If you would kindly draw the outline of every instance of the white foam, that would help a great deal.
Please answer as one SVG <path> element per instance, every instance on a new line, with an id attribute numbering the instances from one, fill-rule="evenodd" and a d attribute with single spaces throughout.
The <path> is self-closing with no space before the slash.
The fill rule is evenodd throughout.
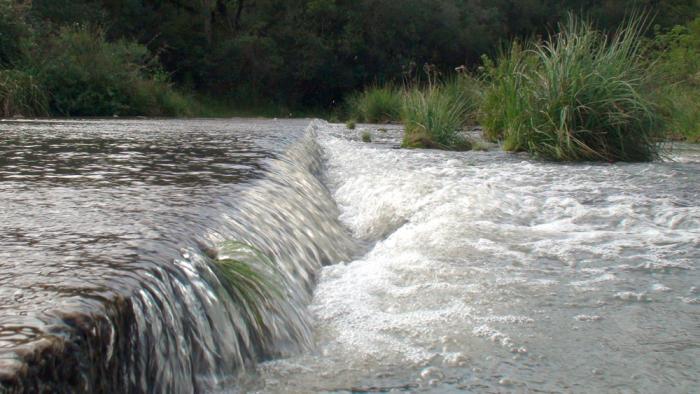
<path id="1" fill-rule="evenodd" d="M 327 184 L 341 211 L 341 220 L 356 236 L 374 245 L 366 255 L 352 262 L 323 268 L 311 309 L 315 315 L 320 357 L 303 358 L 315 371 L 323 370 L 329 383 L 320 386 L 336 390 L 341 381 L 355 383 L 367 375 L 361 371 L 403 371 L 420 380 L 425 367 L 439 366 L 447 376 L 451 368 L 499 364 L 484 355 L 513 365 L 508 378 L 484 377 L 493 383 L 518 381 L 532 373 L 543 381 L 575 379 L 541 361 L 539 368 L 519 367 L 519 360 L 531 357 L 577 366 L 590 360 L 618 358 L 597 344 L 601 341 L 619 341 L 620 331 L 585 335 L 616 317 L 624 321 L 630 303 L 610 302 L 610 298 L 636 302 L 652 300 L 644 290 L 620 291 L 620 288 L 647 289 L 660 296 L 669 286 L 682 289 L 672 282 L 683 278 L 664 279 L 664 285 L 647 282 L 654 275 L 695 269 L 700 211 L 697 206 L 678 208 L 667 198 L 647 195 L 632 169 L 622 166 L 564 166 L 514 160 L 505 154 L 396 150 L 337 137 L 341 132 L 327 125 L 318 137 L 325 152 Z M 601 322 L 576 329 L 571 318 L 581 322 Z M 576 346 L 587 349 L 585 354 L 571 350 Z M 303 372 L 297 381 L 314 378 Z M 605 308 L 606 312 L 589 313 L 594 308 Z"/>

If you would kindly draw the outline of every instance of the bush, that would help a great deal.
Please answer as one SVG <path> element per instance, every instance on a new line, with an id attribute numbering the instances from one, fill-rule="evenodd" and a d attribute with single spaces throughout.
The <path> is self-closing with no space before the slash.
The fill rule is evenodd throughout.
<path id="1" fill-rule="evenodd" d="M 130 101 L 129 111 L 124 114 L 131 115 L 168 116 L 191 116 L 195 113 L 197 105 L 192 98 L 186 97 L 176 91 L 168 84 L 166 80 L 160 80 L 157 78 L 139 79 L 134 82 L 134 93 Z"/>
<path id="2" fill-rule="evenodd" d="M 45 45 L 40 54 L 33 58 L 42 60 L 31 65 L 41 77 L 50 95 L 50 108 L 53 113 L 70 116 L 151 115 L 185 115 L 187 108 L 184 98 L 173 91 L 157 68 L 150 70 L 149 63 L 152 59 L 147 49 L 139 44 L 122 41 L 111 43 L 106 41 L 103 33 L 81 27 L 63 29 Z"/>
<path id="3" fill-rule="evenodd" d="M 664 99 L 663 104 L 664 113 L 667 117 L 666 132 L 669 137 L 675 139 L 683 139 L 690 142 L 700 142 L 700 16 L 686 26 L 676 26 L 666 33 L 658 32 L 651 44 L 651 53 L 649 57 L 657 60 L 654 65 L 661 77 L 657 79 L 657 94 Z"/>
<path id="4" fill-rule="evenodd" d="M 5 117 L 9 117 L 18 115 L 25 116 L 42 116 L 47 115 L 47 97 L 34 76 L 18 70 L 0 70 L 0 116 Z"/>
<path id="5" fill-rule="evenodd" d="M 13 0 L 0 0 L 0 67 L 7 67 L 16 65 L 22 59 L 24 50 L 23 46 L 26 40 L 30 37 L 31 31 L 29 24 L 25 21 L 26 9 L 27 5 L 17 3 Z"/>
<path id="6" fill-rule="evenodd" d="M 351 96 L 348 101 L 350 116 L 361 121 L 372 123 L 385 123 L 398 121 L 400 117 L 402 104 L 402 96 L 400 91 L 390 86 L 381 87 L 375 86 L 367 89 L 361 93 Z"/>
<path id="7" fill-rule="evenodd" d="M 594 29 L 590 23 L 579 20 L 570 15 L 568 21 L 560 27 L 560 32 L 545 42 L 532 43 L 522 50 L 517 43 L 493 65 L 487 63 L 487 73 L 492 84 L 487 92 L 482 111 L 482 117 L 488 138 L 504 138 L 504 148 L 513 151 L 526 151 L 538 158 L 561 161 L 593 160 L 598 161 L 647 161 L 657 158 L 661 124 L 656 105 L 649 98 L 647 92 L 648 73 L 641 61 L 641 35 L 646 21 L 641 17 L 631 18 L 611 37 Z"/>
<path id="8" fill-rule="evenodd" d="M 402 146 L 408 148 L 430 148 L 456 150 L 469 150 L 471 145 L 460 132 L 465 123 L 470 117 L 469 105 L 463 94 L 456 90 L 437 85 L 426 89 L 415 89 L 407 93 L 401 117 L 405 130 Z"/>
<path id="9" fill-rule="evenodd" d="M 658 60 L 656 66 L 660 75 L 662 75 L 665 82 L 685 82 L 694 85 L 700 85 L 700 16 L 685 26 L 676 26 L 664 34 L 658 31 L 651 44 L 651 47 L 653 51 L 652 56 Z"/>
<path id="10" fill-rule="evenodd" d="M 658 93 L 664 97 L 664 106 L 668 119 L 665 130 L 668 136 L 673 139 L 696 143 L 700 142 L 700 89 L 691 87 L 675 85 L 672 85 Z"/>

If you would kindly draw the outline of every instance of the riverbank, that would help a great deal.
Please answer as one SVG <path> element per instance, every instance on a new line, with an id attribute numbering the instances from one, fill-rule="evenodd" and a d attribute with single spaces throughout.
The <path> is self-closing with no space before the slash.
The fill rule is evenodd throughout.
<path id="1" fill-rule="evenodd" d="M 700 125 L 696 103 L 700 101 L 700 91 L 697 87 L 699 42 L 693 40 L 700 32 L 700 18 L 687 28 L 679 27 L 668 33 L 659 33 L 652 39 L 645 37 L 651 20 L 643 14 L 633 15 L 614 32 L 601 31 L 591 22 L 571 14 L 550 36 L 536 40 L 514 41 L 495 57 L 483 56 L 483 66 L 471 73 L 466 67 L 458 67 L 454 75 L 445 77 L 431 65 L 426 64 L 422 71 L 401 86 L 373 86 L 360 93 L 350 96 L 346 104 L 350 121 L 385 122 L 402 122 L 406 129 L 403 147 L 426 147 L 450 150 L 469 149 L 469 143 L 459 138 L 462 128 L 480 123 L 488 140 L 501 142 L 505 151 L 525 151 L 536 158 L 554 161 L 651 161 L 660 157 L 659 142 L 670 140 L 700 141 Z"/>

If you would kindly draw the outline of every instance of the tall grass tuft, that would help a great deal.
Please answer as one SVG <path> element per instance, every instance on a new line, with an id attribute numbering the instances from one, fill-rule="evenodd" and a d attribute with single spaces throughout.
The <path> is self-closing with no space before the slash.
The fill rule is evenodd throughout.
<path id="1" fill-rule="evenodd" d="M 469 142 L 460 132 L 469 118 L 470 110 L 469 101 L 465 97 L 462 92 L 456 89 L 449 89 L 442 85 L 438 85 L 423 90 L 417 89 L 407 92 L 401 117 L 405 130 L 402 146 L 408 148 L 429 148 L 453 150 L 468 150 L 472 147 Z"/>
<path id="2" fill-rule="evenodd" d="M 351 96 L 348 101 L 350 117 L 364 122 L 375 123 L 385 123 L 398 121 L 400 117 L 402 104 L 402 95 L 400 90 L 390 86 L 372 86 L 360 93 Z"/>
<path id="3" fill-rule="evenodd" d="M 524 120 L 527 100 L 523 97 L 526 74 L 533 66 L 534 57 L 529 53 L 525 53 L 522 42 L 514 41 L 508 50 L 502 50 L 496 63 L 485 56 L 483 58 L 487 83 L 479 112 L 479 122 L 483 128 L 484 137 L 492 143 L 504 139 L 505 135 L 518 130 Z"/>
<path id="4" fill-rule="evenodd" d="M 487 92 L 482 110 L 482 117 L 487 137 L 504 139 L 504 148 L 513 151 L 526 151 L 538 158 L 559 161 L 649 161 L 659 157 L 658 142 L 661 136 L 662 124 L 656 105 L 646 92 L 649 75 L 641 60 L 641 36 L 648 23 L 644 16 L 632 17 L 611 36 L 596 30 L 590 23 L 570 15 L 567 21 L 560 26 L 560 32 L 544 42 L 531 43 L 521 50 L 517 43 L 493 65 L 487 65 L 487 72 L 493 83 Z"/>
<path id="5" fill-rule="evenodd" d="M 273 342 L 279 339 L 304 338 L 307 327 L 301 311 L 295 303 L 291 302 L 286 292 L 285 276 L 270 258 L 253 246 L 235 241 L 229 241 L 224 244 L 215 263 L 214 267 L 222 281 L 224 287 L 239 309 L 239 314 L 243 321 L 238 323 L 244 323 L 241 327 L 247 331 L 251 343 L 261 347 L 258 351 L 266 352 L 273 348 Z"/>
<path id="6" fill-rule="evenodd" d="M 437 85 L 448 95 L 452 97 L 456 101 L 458 100 L 463 102 L 466 111 L 464 121 L 464 125 L 476 125 L 478 122 L 478 111 L 483 100 L 483 96 L 484 84 L 482 80 L 476 78 L 464 70 L 458 74 L 450 77 L 440 84 Z"/>
<path id="7" fill-rule="evenodd" d="M 0 70 L 0 116 L 4 117 L 21 116 L 43 116 L 47 115 L 48 103 L 47 97 L 36 78 L 29 74 L 22 71 L 10 69 Z"/>

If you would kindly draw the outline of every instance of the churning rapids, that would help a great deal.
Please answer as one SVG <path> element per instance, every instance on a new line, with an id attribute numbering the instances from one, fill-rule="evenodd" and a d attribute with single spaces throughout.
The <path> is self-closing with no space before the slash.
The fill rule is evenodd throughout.
<path id="1" fill-rule="evenodd" d="M 499 392 L 696 392 L 700 377 L 700 149 L 682 145 L 664 162 L 645 164 L 548 164 L 501 152 L 445 152 L 396 149 L 401 131 L 372 129 L 374 143 L 360 143 L 359 132 L 321 121 L 201 120 L 93 120 L 0 122 L 0 381 L 4 391 L 123 392 L 364 392 L 368 391 Z M 228 239 L 251 244 L 274 260 L 284 275 L 284 311 L 272 307 L 265 318 L 274 324 L 262 333 L 242 324 L 241 309 L 216 272 L 214 259 Z"/>

